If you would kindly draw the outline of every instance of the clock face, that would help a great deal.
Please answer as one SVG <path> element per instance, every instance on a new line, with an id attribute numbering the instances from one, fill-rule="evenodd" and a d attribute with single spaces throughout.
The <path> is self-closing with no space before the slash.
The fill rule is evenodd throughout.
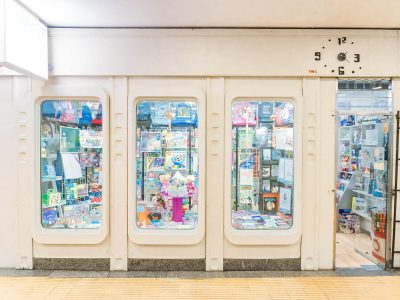
<path id="1" fill-rule="evenodd" d="M 314 52 L 314 59 L 316 66 L 322 73 L 342 76 L 355 74 L 362 69 L 361 63 L 363 58 L 357 48 L 356 42 L 350 38 L 346 37 L 327 38 L 321 47 Z"/>

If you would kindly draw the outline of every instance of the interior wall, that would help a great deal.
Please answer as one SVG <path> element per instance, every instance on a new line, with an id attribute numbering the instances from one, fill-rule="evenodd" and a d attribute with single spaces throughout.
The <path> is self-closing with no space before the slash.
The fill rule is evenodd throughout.
<path id="1" fill-rule="evenodd" d="M 16 119 L 15 108 L 13 100 L 13 77 L 0 77 L 0 136 L 2 143 L 0 150 L 0 189 L 1 193 L 0 198 L 0 221 L 0 267 L 15 267 L 16 263 L 17 241 L 17 195 L 16 191 L 18 190 L 17 181 L 16 155 L 17 153 L 16 136 L 15 132 L 16 128 Z"/>

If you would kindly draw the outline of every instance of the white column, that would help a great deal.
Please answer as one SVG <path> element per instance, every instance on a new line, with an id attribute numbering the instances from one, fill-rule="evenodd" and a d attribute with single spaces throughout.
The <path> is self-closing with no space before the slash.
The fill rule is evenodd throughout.
<path id="1" fill-rule="evenodd" d="M 224 238 L 223 227 L 224 171 L 224 155 L 230 155 L 224 152 L 224 78 L 209 78 L 207 81 L 207 139 L 206 186 L 206 271 L 223 271 L 223 242 Z"/>
<path id="2" fill-rule="evenodd" d="M 127 220 L 128 182 L 127 173 L 128 169 L 127 150 L 127 123 L 128 83 L 126 77 L 110 78 L 111 91 L 110 108 L 110 201 L 110 270 L 127 270 L 127 250 L 128 246 L 127 241 L 128 237 L 127 230 Z"/>

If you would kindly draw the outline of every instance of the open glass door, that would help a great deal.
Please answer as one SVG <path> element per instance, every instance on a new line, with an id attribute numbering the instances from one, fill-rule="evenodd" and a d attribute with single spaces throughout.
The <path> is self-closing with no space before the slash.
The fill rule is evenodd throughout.
<path id="1" fill-rule="evenodd" d="M 377 265 L 385 268 L 386 256 L 387 232 L 387 217 L 389 209 L 390 189 L 389 173 L 391 152 L 390 138 L 391 118 L 391 85 L 389 80 L 340 80 L 337 99 L 337 175 L 336 197 L 337 213 L 337 246 L 336 267 L 365 267 Z"/>

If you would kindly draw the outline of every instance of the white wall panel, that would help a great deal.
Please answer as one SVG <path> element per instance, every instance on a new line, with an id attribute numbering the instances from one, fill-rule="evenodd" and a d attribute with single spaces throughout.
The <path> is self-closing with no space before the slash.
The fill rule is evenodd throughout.
<path id="1" fill-rule="evenodd" d="M 198 30 L 177 30 L 77 29 L 51 29 L 49 39 L 50 54 L 49 61 L 53 68 L 52 75 L 109 75 L 190 76 L 317 76 L 338 76 L 338 66 L 345 66 L 345 76 L 397 76 L 398 54 L 397 31 L 347 30 L 212 30 L 208 29 Z M 339 62 L 336 55 L 341 52 L 349 52 L 348 61 Z M 352 63 L 354 53 L 362 54 L 360 63 Z M 322 61 L 315 61 L 314 54 L 317 50 L 322 53 Z M 347 37 L 347 44 L 338 45 L 338 37 Z"/>
<path id="2" fill-rule="evenodd" d="M 17 183 L 17 169 L 16 165 L 17 161 L 16 128 L 16 115 L 13 100 L 13 77 L 0 77 L 0 138 L 2 142 L 0 149 L 0 189 L 1 193 L 0 200 L 0 221 L 0 267 L 16 267 L 17 237 L 17 192 L 18 188 Z"/>

